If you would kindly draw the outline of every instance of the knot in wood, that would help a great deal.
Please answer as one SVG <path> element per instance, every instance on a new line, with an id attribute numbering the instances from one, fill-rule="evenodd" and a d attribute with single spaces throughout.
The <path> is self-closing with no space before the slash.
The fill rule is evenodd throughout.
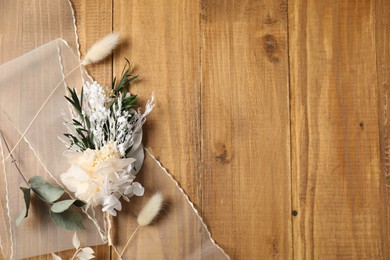
<path id="1" fill-rule="evenodd" d="M 275 63 L 279 62 L 279 58 L 277 57 L 278 45 L 276 38 L 272 35 L 264 35 L 262 41 L 263 39 L 263 48 L 270 62 Z"/>
<path id="2" fill-rule="evenodd" d="M 270 35 L 265 35 L 263 38 L 263 47 L 266 52 L 270 54 L 271 54 L 275 52 L 277 48 L 277 42 L 274 36 Z"/>

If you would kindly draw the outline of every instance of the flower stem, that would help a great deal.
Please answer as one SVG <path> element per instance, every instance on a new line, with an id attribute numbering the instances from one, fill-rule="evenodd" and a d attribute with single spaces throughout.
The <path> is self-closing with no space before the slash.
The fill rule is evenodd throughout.
<path id="1" fill-rule="evenodd" d="M 81 251 L 81 248 L 79 247 L 74 254 L 70 260 L 74 260 L 77 254 L 77 253 Z"/>
<path id="2" fill-rule="evenodd" d="M 120 253 L 120 257 L 122 257 L 124 253 L 131 241 L 134 236 L 138 231 L 140 229 L 141 225 L 138 225 L 137 227 L 132 234 L 128 240 L 124 248 L 123 249 L 121 255 Z"/>
<path id="3" fill-rule="evenodd" d="M 18 165 L 17 164 L 15 159 L 11 152 L 8 144 L 4 136 L 2 131 L 0 131 L 1 138 L 2 138 L 5 145 L 9 153 L 9 156 L 12 160 L 12 162 L 15 166 L 19 174 L 25 182 L 26 183 L 29 188 L 30 186 L 30 185 L 25 177 L 22 173 Z"/>
<path id="4" fill-rule="evenodd" d="M 107 235 L 108 245 L 111 246 L 113 245 L 112 236 L 112 216 L 108 213 L 106 211 L 105 216 L 106 214 L 107 230 Z"/>
<path id="5" fill-rule="evenodd" d="M 119 257 L 121 258 L 121 255 L 120 255 L 118 250 L 114 245 L 112 238 L 113 234 L 112 221 L 112 217 L 109 213 L 105 213 L 106 220 L 107 224 L 107 238 L 108 246 L 112 248 Z"/>

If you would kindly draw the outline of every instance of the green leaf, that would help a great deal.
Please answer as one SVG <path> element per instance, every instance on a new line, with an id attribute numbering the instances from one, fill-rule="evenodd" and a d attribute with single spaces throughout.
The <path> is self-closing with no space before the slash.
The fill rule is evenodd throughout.
<path id="1" fill-rule="evenodd" d="M 80 213 L 73 211 L 69 209 L 65 211 L 60 213 L 56 213 L 50 210 L 50 215 L 54 223 L 59 226 L 65 229 L 70 230 L 76 230 L 85 229 L 82 222 L 82 217 Z"/>
<path id="2" fill-rule="evenodd" d="M 45 181 L 42 177 L 38 176 L 33 176 L 33 177 L 29 179 L 28 183 L 29 183 L 33 191 L 39 198 L 43 200 L 51 203 L 57 200 L 63 195 L 64 191 L 62 188 L 53 185 Z"/>
<path id="3" fill-rule="evenodd" d="M 86 204 L 83 201 L 75 199 L 69 199 L 61 201 L 60 201 L 53 204 L 51 208 L 51 211 L 54 213 L 60 213 L 65 211 L 69 209 L 70 206 L 74 205 L 80 207 L 84 206 Z"/>
<path id="4" fill-rule="evenodd" d="M 65 96 L 66 99 L 71 103 L 75 110 L 80 116 L 81 118 L 83 117 L 82 112 L 82 108 L 80 104 L 80 101 L 78 97 L 75 89 L 73 89 L 73 90 L 68 87 L 68 90 L 70 94 L 70 97 Z"/>
<path id="5" fill-rule="evenodd" d="M 127 93 L 128 93 L 127 89 L 130 85 L 132 81 L 136 80 L 139 77 L 130 74 L 131 66 L 130 62 L 126 59 L 126 63 L 123 69 L 121 76 L 121 78 L 117 84 L 117 82 L 116 78 L 114 78 L 112 88 L 115 96 L 119 94 L 120 92 L 125 95 Z"/>
<path id="6" fill-rule="evenodd" d="M 77 126 L 81 126 L 82 128 L 82 125 L 78 120 L 74 119 L 72 119 L 73 123 L 73 125 Z"/>
<path id="7" fill-rule="evenodd" d="M 87 204 L 85 203 L 87 202 L 81 201 L 83 200 L 76 199 L 74 203 L 72 204 L 75 205 L 77 207 L 82 207 Z"/>
<path id="8" fill-rule="evenodd" d="M 112 89 L 116 88 L 115 87 L 116 81 L 116 77 L 114 77 L 112 84 Z"/>
<path id="9" fill-rule="evenodd" d="M 24 195 L 25 208 L 24 208 L 22 212 L 18 217 L 16 220 L 16 226 L 19 226 L 25 218 L 27 218 L 30 205 L 30 189 L 28 188 L 20 187 Z"/>
<path id="10" fill-rule="evenodd" d="M 84 91 L 83 90 L 83 86 L 81 89 L 80 104 L 81 110 L 83 106 L 83 98 L 84 100 L 83 95 Z"/>

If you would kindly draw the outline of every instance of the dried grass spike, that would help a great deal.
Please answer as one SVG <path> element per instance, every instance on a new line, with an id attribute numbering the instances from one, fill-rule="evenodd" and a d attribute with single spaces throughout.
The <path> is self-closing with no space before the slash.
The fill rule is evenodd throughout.
<path id="1" fill-rule="evenodd" d="M 161 193 L 157 192 L 152 196 L 146 204 L 141 211 L 138 216 L 137 221 L 140 226 L 145 226 L 150 224 L 158 214 L 160 211 L 162 207 L 163 197 Z"/>
<path id="2" fill-rule="evenodd" d="M 96 63 L 102 60 L 112 53 L 112 52 L 119 43 L 120 35 L 119 33 L 115 32 L 107 35 L 93 44 L 87 51 L 87 52 L 82 62 L 83 65 L 87 65 L 92 63 Z"/>

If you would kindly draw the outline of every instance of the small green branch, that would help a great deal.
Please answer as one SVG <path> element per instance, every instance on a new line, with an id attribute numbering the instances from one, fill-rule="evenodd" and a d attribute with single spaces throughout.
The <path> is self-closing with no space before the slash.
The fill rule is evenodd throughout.
<path id="1" fill-rule="evenodd" d="M 9 155 L 9 156 L 12 160 L 12 162 L 16 168 L 19 174 L 23 179 L 28 186 L 29 188 L 30 186 L 30 185 L 25 177 L 21 171 L 16 161 L 16 160 L 12 154 L 9 146 L 4 136 L 2 131 L 0 131 L 0 134 L 5 145 L 8 151 Z"/>

